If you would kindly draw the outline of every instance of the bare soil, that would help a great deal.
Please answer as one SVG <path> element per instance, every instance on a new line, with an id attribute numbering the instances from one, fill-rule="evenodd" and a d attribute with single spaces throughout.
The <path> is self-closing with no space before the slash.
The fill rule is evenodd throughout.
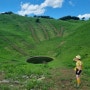
<path id="1" fill-rule="evenodd" d="M 74 69 L 63 68 L 65 69 L 58 68 L 56 69 L 51 70 L 51 78 L 48 78 L 47 81 L 48 83 L 52 82 L 53 84 L 52 88 L 51 86 L 49 90 L 78 90 L 76 89 L 81 90 L 90 90 L 90 81 L 88 80 L 89 76 L 85 75 L 82 71 L 81 78 L 81 83 L 80 87 L 77 88 L 76 86 L 76 82 L 75 73 L 73 70 Z"/>

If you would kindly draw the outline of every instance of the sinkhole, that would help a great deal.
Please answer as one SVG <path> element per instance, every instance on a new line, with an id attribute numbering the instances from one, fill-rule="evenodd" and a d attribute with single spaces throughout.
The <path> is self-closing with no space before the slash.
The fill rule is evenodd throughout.
<path id="1" fill-rule="evenodd" d="M 32 57 L 28 59 L 27 60 L 28 63 L 38 64 L 42 64 L 50 62 L 54 59 L 50 57 L 40 56 L 34 56 L 36 57 Z"/>

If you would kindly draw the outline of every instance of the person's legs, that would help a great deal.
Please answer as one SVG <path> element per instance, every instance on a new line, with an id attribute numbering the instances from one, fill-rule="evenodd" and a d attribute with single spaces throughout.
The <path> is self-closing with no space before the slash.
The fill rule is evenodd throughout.
<path id="1" fill-rule="evenodd" d="M 82 71 L 83 70 L 78 70 L 77 68 L 76 72 L 76 76 L 77 86 L 80 86 L 81 81 L 80 80 L 80 75 Z"/>
<path id="2" fill-rule="evenodd" d="M 81 81 L 80 80 L 80 76 L 78 75 L 76 75 L 77 86 L 80 86 Z"/>

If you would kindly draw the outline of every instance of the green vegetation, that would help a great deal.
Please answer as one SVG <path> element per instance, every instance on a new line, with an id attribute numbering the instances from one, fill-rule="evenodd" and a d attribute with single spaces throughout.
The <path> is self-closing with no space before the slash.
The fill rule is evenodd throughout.
<path id="1" fill-rule="evenodd" d="M 36 22 L 37 18 L 33 17 L 23 17 L 18 15 L 12 14 L 1 14 L 0 17 L 0 86 L 1 90 L 32 90 L 30 89 L 39 90 L 69 90 L 70 87 L 71 89 L 72 90 L 76 90 L 74 87 L 75 78 L 73 70 L 75 63 L 72 61 L 74 57 L 78 54 L 80 54 L 82 58 L 83 64 L 82 83 L 82 87 L 81 85 L 82 90 L 89 90 L 90 88 L 90 77 L 89 79 L 90 71 L 90 47 L 89 49 L 90 43 L 90 20 L 86 21 L 74 20 L 69 20 L 65 21 L 52 19 L 40 18 L 39 17 L 39 22 Z M 53 58 L 54 60 L 48 63 L 38 64 L 26 63 L 27 59 L 34 56 L 45 56 Z M 66 78 L 65 74 L 66 75 L 68 76 Z M 67 83 L 69 84 L 67 86 L 66 82 Z"/>

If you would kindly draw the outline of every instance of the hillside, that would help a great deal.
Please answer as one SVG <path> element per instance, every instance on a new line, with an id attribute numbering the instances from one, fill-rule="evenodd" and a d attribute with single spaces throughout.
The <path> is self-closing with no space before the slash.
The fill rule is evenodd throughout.
<path id="1" fill-rule="evenodd" d="M 90 80 L 88 76 L 90 75 L 90 59 L 89 61 L 90 55 L 90 47 L 89 49 L 90 43 L 90 21 L 76 21 L 72 20 L 68 21 L 64 21 L 52 19 L 48 19 L 40 18 L 38 23 L 37 21 L 36 23 L 37 18 L 31 17 L 23 17 L 18 15 L 12 14 L 11 15 L 5 14 L 1 14 L 0 17 L 0 75 L 0 81 L 2 90 L 14 90 L 9 88 L 12 87 L 7 85 L 14 85 L 15 90 L 25 90 L 26 87 L 28 89 L 26 90 L 30 90 L 33 88 L 38 88 L 37 90 L 47 90 L 59 90 L 59 89 L 57 88 L 59 88 L 64 88 L 60 90 L 71 90 L 76 90 L 75 88 L 71 87 L 70 86 L 71 89 L 68 88 L 70 87 L 66 84 L 67 88 L 63 87 L 64 86 L 59 87 L 62 82 L 57 83 L 55 80 L 56 86 L 53 87 L 54 81 L 54 77 L 57 77 L 57 81 L 60 78 L 64 79 L 66 77 L 59 77 L 59 73 L 68 74 L 69 70 L 69 69 L 73 69 L 75 65 L 76 64 L 72 62 L 72 60 L 75 56 L 75 55 L 79 54 L 83 57 L 82 58 L 84 64 L 83 81 L 86 82 L 86 89 L 83 85 L 81 90 L 89 90 L 90 89 L 89 80 Z M 26 60 L 34 56 L 45 56 L 50 57 L 54 59 L 53 61 L 48 63 L 49 64 L 35 64 L 27 63 Z M 39 82 L 33 81 L 43 75 L 47 78 L 44 82 Z M 9 80 L 8 83 L 2 83 L 1 81 L 5 80 Z M 62 68 L 66 70 L 68 68 L 67 73 L 62 71 L 61 72 Z M 52 75 L 53 72 L 57 74 Z M 51 84 L 47 81 L 51 81 Z M 71 85 L 73 82 L 69 84 Z M 47 86 L 47 82 L 48 82 L 48 85 Z M 57 72 L 61 71 L 60 72 L 60 73 Z M 72 76 L 71 79 L 73 78 Z M 18 82 L 13 82 L 16 81 Z M 36 87 L 33 86 L 35 85 Z M 54 88 L 56 89 L 51 89 Z"/>

